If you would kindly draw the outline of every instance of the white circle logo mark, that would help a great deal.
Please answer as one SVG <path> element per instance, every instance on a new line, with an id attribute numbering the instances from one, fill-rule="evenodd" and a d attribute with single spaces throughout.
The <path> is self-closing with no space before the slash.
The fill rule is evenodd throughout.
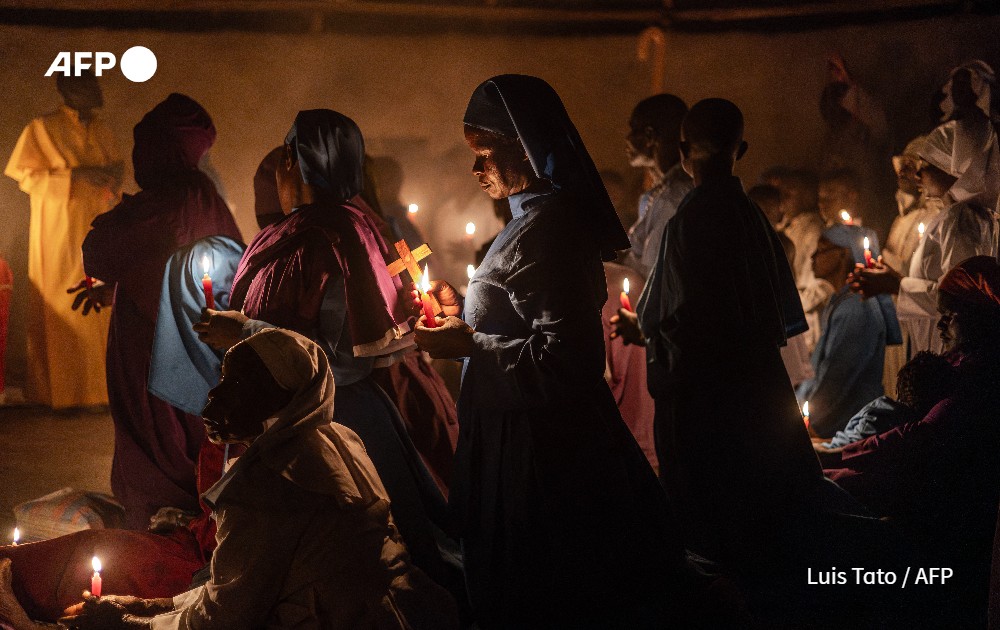
<path id="1" fill-rule="evenodd" d="M 140 83 L 149 80 L 154 74 L 157 68 L 157 59 L 153 52 L 147 48 L 142 46 L 133 46 L 123 53 L 120 60 L 120 69 L 127 79 L 133 82 Z"/>

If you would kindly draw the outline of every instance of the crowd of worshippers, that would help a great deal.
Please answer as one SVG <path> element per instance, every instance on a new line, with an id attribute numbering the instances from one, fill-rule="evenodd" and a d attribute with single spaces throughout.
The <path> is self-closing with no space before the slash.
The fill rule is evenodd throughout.
<path id="1" fill-rule="evenodd" d="M 106 317 L 108 398 L 116 434 L 111 486 L 126 510 L 127 529 L 93 530 L 0 549 L 0 628 L 33 629 L 56 620 L 72 628 L 713 628 L 986 627 L 1000 587 L 990 583 L 1000 490 L 1000 287 L 996 214 L 1000 192 L 1000 110 L 992 69 L 979 60 L 954 69 L 941 91 L 934 125 L 891 158 L 886 117 L 834 56 L 820 108 L 828 127 L 820 173 L 778 165 L 748 189 L 732 172 L 749 147 L 739 106 L 719 97 L 688 104 L 667 93 L 642 100 L 628 119 L 627 158 L 648 177 L 633 226 L 624 229 L 606 186 L 556 92 L 542 78 L 498 75 L 475 88 L 461 122 L 474 176 L 506 225 L 485 247 L 464 295 L 445 280 L 416 291 L 421 236 L 398 201 L 399 169 L 366 156 L 362 132 L 349 116 L 327 109 L 301 111 L 262 161 L 252 182 L 260 231 L 246 246 L 204 160 L 217 135 L 208 112 L 188 96 L 173 93 L 135 125 L 132 159 L 138 194 L 120 196 L 122 166 L 95 111 L 102 98 L 94 77 L 60 79 L 65 107 L 28 125 L 6 170 L 31 197 L 33 222 L 67 210 L 92 213 L 80 231 L 80 262 L 55 281 L 76 320 Z M 837 577 L 854 566 L 901 576 L 922 568 L 948 568 L 948 580 L 871 584 Z M 45 361 L 39 340 L 37 375 L 52 401 L 74 395 Z M 463 362 L 459 400 L 453 400 L 429 358 Z M 101 594 L 85 592 L 92 555 L 108 560 Z M 31 242 L 33 262 L 51 255 L 53 233 Z M 887 169 L 896 169 L 895 207 L 883 180 Z"/>

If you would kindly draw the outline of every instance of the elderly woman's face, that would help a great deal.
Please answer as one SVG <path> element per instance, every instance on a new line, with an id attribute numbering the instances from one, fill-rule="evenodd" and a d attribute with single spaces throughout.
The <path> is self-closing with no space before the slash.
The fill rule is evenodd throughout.
<path id="1" fill-rule="evenodd" d="M 228 354 L 222 365 L 222 377 L 220 383 L 209 392 L 208 402 L 202 413 L 209 439 L 215 444 L 251 442 L 264 431 L 263 422 L 281 407 L 274 399 L 279 388 L 260 358 L 250 347 L 241 344 Z"/>
<path id="2" fill-rule="evenodd" d="M 525 190 L 537 179 L 524 150 L 519 141 L 505 139 L 494 134 L 466 125 L 465 130 L 465 140 L 476 156 L 472 171 L 477 178 L 482 189 L 493 199 L 502 199 Z"/>

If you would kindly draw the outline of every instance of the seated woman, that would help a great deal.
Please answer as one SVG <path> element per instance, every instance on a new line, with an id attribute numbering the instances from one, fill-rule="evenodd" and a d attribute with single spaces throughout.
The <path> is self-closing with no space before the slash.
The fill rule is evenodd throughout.
<path id="1" fill-rule="evenodd" d="M 914 536 L 926 558 L 923 566 L 952 567 L 955 578 L 935 591 L 937 601 L 952 595 L 957 606 L 946 610 L 976 624 L 985 613 L 991 554 L 1000 492 L 1000 460 L 995 456 L 1000 446 L 1000 266 L 993 257 L 979 256 L 964 260 L 945 275 L 937 286 L 940 316 L 938 327 L 943 344 L 952 351 L 956 369 L 953 391 L 921 419 L 846 446 L 826 474 L 880 516 L 889 516 Z M 968 627 L 957 619 L 950 619 L 950 627 Z"/>
<path id="2" fill-rule="evenodd" d="M 447 592 L 414 567 L 391 516 L 388 496 L 359 438 L 353 431 L 333 422 L 335 386 L 326 355 L 318 345 L 293 332 L 269 328 L 232 347 L 223 363 L 222 380 L 212 391 L 204 413 L 207 431 L 213 442 L 245 444 L 248 452 L 203 496 L 213 507 L 219 524 L 209 583 L 170 599 L 147 600 L 131 597 L 104 596 L 73 607 L 71 625 L 80 628 L 245 628 L 249 627 L 400 628 L 457 628 L 456 605 Z"/>
<path id="3" fill-rule="evenodd" d="M 814 276 L 838 288 L 822 312 L 822 334 L 812 356 L 814 377 L 803 382 L 795 391 L 800 404 L 810 402 L 810 427 L 820 437 L 829 438 L 845 427 L 853 415 L 866 404 L 884 393 L 883 376 L 885 346 L 901 344 L 902 338 L 893 302 L 887 295 L 865 300 L 851 292 L 845 280 L 857 264 L 865 264 L 864 239 L 869 239 L 871 254 L 878 256 L 878 245 L 874 232 L 856 225 L 835 224 L 824 231 L 812 256 Z"/>

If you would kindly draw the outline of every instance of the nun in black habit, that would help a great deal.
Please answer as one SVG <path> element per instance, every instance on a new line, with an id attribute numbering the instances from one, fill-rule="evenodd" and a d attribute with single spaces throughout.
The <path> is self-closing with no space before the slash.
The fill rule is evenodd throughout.
<path id="1" fill-rule="evenodd" d="M 464 358 L 464 375 L 458 404 L 460 429 L 450 500 L 460 526 L 468 588 L 477 620 L 484 627 L 658 627 L 669 613 L 664 609 L 677 599 L 675 587 L 685 561 L 670 509 L 651 469 L 622 419 L 603 376 L 605 364 L 601 311 L 607 295 L 602 263 L 630 245 L 590 157 L 555 91 L 543 79 L 505 74 L 486 81 L 475 90 L 464 117 L 466 141 L 476 156 L 473 174 L 492 199 L 508 198 L 513 218 L 496 239 L 469 283 L 464 305 L 447 282 L 437 283 L 432 290 L 448 315 L 429 329 L 422 318 L 416 327 L 417 343 L 436 358 Z"/>

